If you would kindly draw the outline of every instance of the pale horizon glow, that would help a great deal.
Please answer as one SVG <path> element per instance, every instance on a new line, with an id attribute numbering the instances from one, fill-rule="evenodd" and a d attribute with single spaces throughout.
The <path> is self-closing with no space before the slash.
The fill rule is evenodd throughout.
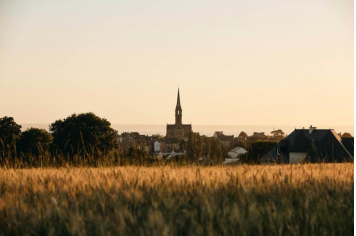
<path id="1" fill-rule="evenodd" d="M 0 2 L 0 117 L 11 116 L 18 123 L 51 123 L 75 113 L 92 112 L 114 124 L 148 124 L 159 125 L 173 122 L 178 85 L 180 89 L 184 123 L 202 125 L 258 125 L 327 126 L 354 125 L 354 4 L 353 0 L 249 1 L 136 1 L 85 1 L 5 0 Z"/>

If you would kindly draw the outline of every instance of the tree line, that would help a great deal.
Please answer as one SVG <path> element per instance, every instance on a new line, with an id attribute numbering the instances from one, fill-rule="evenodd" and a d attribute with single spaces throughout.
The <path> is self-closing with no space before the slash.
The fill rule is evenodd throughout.
<path id="1" fill-rule="evenodd" d="M 64 119 L 59 119 L 49 125 L 49 132 L 43 129 L 31 128 L 21 132 L 21 125 L 17 124 L 12 117 L 4 117 L 0 118 L 0 164 L 4 164 L 4 162 L 19 163 L 23 163 L 34 162 L 39 159 L 53 162 L 51 159 L 55 158 L 56 163 L 61 160 L 64 162 L 73 161 L 78 163 L 83 162 L 96 162 L 102 157 L 117 157 L 119 150 L 118 132 L 112 128 L 110 122 L 103 118 L 98 117 L 93 113 L 83 113 L 78 115 L 74 114 Z"/>
<path id="2" fill-rule="evenodd" d="M 4 117 L 0 118 L 0 166 L 9 163 L 16 163 L 21 166 L 32 165 L 40 165 L 52 163 L 60 165 L 64 163 L 94 165 L 98 165 L 106 163 L 106 165 L 121 164 L 144 164 L 155 162 L 154 158 L 150 157 L 147 152 L 138 148 L 134 139 L 131 146 L 127 151 L 121 152 L 118 137 L 118 132 L 111 127 L 111 123 L 105 119 L 97 116 L 93 113 L 89 112 L 90 113 L 74 114 L 66 118 L 57 120 L 49 125 L 49 131 L 42 129 L 34 128 L 30 128 L 22 132 L 21 125 L 17 124 L 12 117 Z M 231 147 L 225 147 L 218 138 L 202 136 L 198 133 L 191 132 L 188 141 L 181 140 L 179 149 L 186 150 L 186 155 L 179 157 L 179 159 L 189 162 L 209 161 L 213 163 L 220 163 L 226 158 Z M 257 140 L 248 145 L 243 141 L 239 140 L 233 147 L 241 146 L 249 152 L 241 157 L 242 163 L 257 163 L 260 158 L 277 144 L 275 141 L 261 141 Z M 277 135 L 283 135 L 279 131 Z"/>
<path id="3" fill-rule="evenodd" d="M 192 133 L 194 132 L 190 133 L 188 141 L 186 145 L 187 159 L 188 157 L 191 161 L 195 161 L 200 159 L 199 158 L 210 160 L 214 162 L 218 163 L 224 160 L 227 156 L 227 151 L 226 149 L 217 138 L 211 137 L 203 137 L 198 133 Z"/>
<path id="4" fill-rule="evenodd" d="M 16 123 L 12 117 L 4 117 L 0 118 L 0 164 L 7 162 L 16 163 L 23 166 L 30 164 L 34 164 L 38 165 L 39 160 L 49 163 L 55 162 L 84 164 L 96 165 L 98 160 L 103 159 L 108 160 L 112 163 L 116 164 L 130 161 L 130 164 L 145 164 L 155 162 L 144 150 L 138 149 L 134 139 L 131 146 L 127 151 L 120 152 L 120 147 L 118 139 L 118 132 L 112 128 L 110 122 L 103 118 L 98 117 L 93 113 L 84 113 L 82 114 L 74 114 L 66 118 L 57 120 L 49 125 L 49 130 L 34 128 L 30 128 L 22 132 L 21 130 L 22 126 Z M 180 144 L 181 148 L 187 151 L 185 156 L 179 158 L 190 162 L 195 162 L 201 157 L 206 157 L 216 162 L 221 161 L 227 156 L 227 152 L 218 139 L 200 136 L 199 133 L 191 133 L 187 142 L 182 140 Z"/>

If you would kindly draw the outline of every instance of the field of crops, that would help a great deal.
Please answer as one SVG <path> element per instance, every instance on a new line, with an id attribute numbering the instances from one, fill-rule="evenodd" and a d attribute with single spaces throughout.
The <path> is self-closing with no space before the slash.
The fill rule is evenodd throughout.
<path id="1" fill-rule="evenodd" d="M 0 169 L 0 235 L 176 235 L 353 235 L 354 219 L 354 172 L 353 163 L 341 164 L 270 165 L 244 165 L 229 167 L 138 167 L 35 169 Z"/>

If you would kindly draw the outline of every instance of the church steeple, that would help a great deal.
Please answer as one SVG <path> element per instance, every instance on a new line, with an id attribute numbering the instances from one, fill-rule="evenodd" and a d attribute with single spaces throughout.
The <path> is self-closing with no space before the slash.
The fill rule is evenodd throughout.
<path id="1" fill-rule="evenodd" d="M 179 89 L 178 87 L 177 103 L 175 111 L 175 122 L 176 126 L 178 124 L 182 124 L 182 110 L 180 102 L 180 96 Z"/>
<path id="2" fill-rule="evenodd" d="M 167 129 L 166 138 L 174 138 L 179 141 L 179 140 L 186 139 L 192 131 L 192 125 L 190 124 L 183 124 L 182 119 L 182 109 L 180 99 L 180 93 L 179 88 L 178 86 L 177 102 L 175 110 L 175 124 L 167 124 Z"/>
<path id="3" fill-rule="evenodd" d="M 177 102 L 177 106 L 181 107 L 180 106 L 180 96 L 179 89 L 178 87 L 178 91 Z"/>

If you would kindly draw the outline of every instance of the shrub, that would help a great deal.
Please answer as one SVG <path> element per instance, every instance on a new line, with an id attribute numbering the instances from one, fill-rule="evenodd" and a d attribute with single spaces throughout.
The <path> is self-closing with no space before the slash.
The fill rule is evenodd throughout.
<path id="1" fill-rule="evenodd" d="M 275 141 L 257 141 L 253 143 L 251 143 L 251 144 L 247 151 L 248 151 L 248 153 L 241 155 L 240 158 L 242 163 L 260 163 L 262 157 L 267 153 L 275 146 L 277 145 L 277 142 Z"/>
<path id="2" fill-rule="evenodd" d="M 16 123 L 12 117 L 8 117 L 6 116 L 2 118 L 0 118 L 0 156 L 11 156 L 16 153 L 16 144 L 20 136 L 21 132 L 21 126 Z"/>
<path id="3" fill-rule="evenodd" d="M 36 156 L 40 155 L 41 153 L 43 154 L 44 152 L 49 150 L 51 144 L 53 139 L 50 133 L 44 129 L 30 128 L 22 133 L 19 140 L 18 146 L 18 150 L 23 153 L 26 154 L 30 154 Z"/>
<path id="4" fill-rule="evenodd" d="M 119 147 L 118 136 L 118 132 L 111 127 L 111 123 L 105 119 L 97 116 L 93 113 L 84 113 L 78 115 L 74 114 L 62 120 L 58 120 L 50 125 L 50 131 L 53 132 L 53 146 L 55 149 L 59 149 L 64 153 L 81 154 L 79 153 L 85 154 L 89 152 L 90 154 L 99 153 L 106 153 Z"/>

